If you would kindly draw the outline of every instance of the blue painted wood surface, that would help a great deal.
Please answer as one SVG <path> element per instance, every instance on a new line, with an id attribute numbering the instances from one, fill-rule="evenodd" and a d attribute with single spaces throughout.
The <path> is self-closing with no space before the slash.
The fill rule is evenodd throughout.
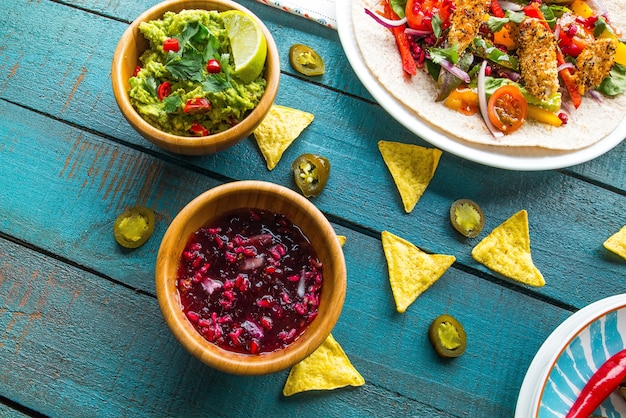
<path id="1" fill-rule="evenodd" d="M 269 172 L 252 138 L 214 156 L 188 158 L 163 152 L 140 137 L 121 117 L 110 90 L 110 64 L 116 42 L 131 20 L 157 1 L 99 0 L 69 1 L 0 1 L 0 362 L 0 415 L 95 416 L 250 416 L 355 417 L 370 416 L 511 417 L 526 368 L 550 331 L 574 311 L 600 298 L 626 292 L 626 262 L 603 249 L 602 242 L 626 223 L 626 142 L 596 160 L 567 169 L 541 172 L 513 172 L 486 167 L 444 153 L 434 178 L 412 214 L 405 214 L 393 182 L 375 146 L 380 139 L 430 146 L 391 119 L 371 98 L 349 67 L 335 31 L 249 0 L 240 1 L 266 21 L 281 51 L 282 75 L 277 103 L 314 113 L 315 121 L 290 148 L 275 169 Z M 324 194 L 312 200 L 348 240 L 344 248 L 348 270 L 348 291 L 345 306 L 333 334 L 367 382 L 363 387 L 300 394 L 287 399 L 280 394 L 288 371 L 250 379 L 227 375 L 205 367 L 183 350 L 170 334 L 160 314 L 154 292 L 154 262 L 161 238 L 173 217 L 189 201 L 208 188 L 231 180 L 262 179 L 295 188 L 289 165 L 302 152 L 318 152 L 330 158 L 333 170 Z M 486 232 L 522 208 L 528 210 L 533 258 L 548 283 L 541 289 L 528 288 L 496 275 L 472 260 L 470 253 L 477 240 L 462 239 L 448 224 L 449 204 L 462 196 L 480 202 L 487 216 Z M 402 315 L 396 314 L 379 237 L 382 229 L 401 235 L 426 251 L 454 255 L 458 262 Z M 139 203 L 150 207 L 158 214 L 155 233 L 145 246 L 126 252 L 114 242 L 111 231 L 114 218 L 125 208 Z M 467 353 L 453 362 L 438 361 L 425 337 L 430 320 L 445 311 L 458 317 L 467 329 L 469 341 Z M 295 42 L 310 44 L 324 55 L 329 72 L 312 80 L 295 75 L 287 60 L 288 47 Z"/>

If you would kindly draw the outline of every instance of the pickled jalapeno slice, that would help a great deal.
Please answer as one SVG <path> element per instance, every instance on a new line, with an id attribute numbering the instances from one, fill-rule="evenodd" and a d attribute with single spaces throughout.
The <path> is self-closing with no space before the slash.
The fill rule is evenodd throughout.
<path id="1" fill-rule="evenodd" d="M 154 231 L 155 215 L 153 211 L 143 206 L 130 208 L 126 210 L 117 217 L 114 224 L 114 236 L 119 245 L 132 249 L 137 248 L 144 244 L 150 237 Z"/>
<path id="2" fill-rule="evenodd" d="M 330 163 L 328 159 L 322 156 L 310 154 L 303 154 L 296 159 L 292 164 L 292 169 L 294 173 L 294 180 L 299 188 L 306 197 L 311 197 L 319 195 L 326 184 L 330 173 Z"/>
<path id="3" fill-rule="evenodd" d="M 325 70 L 325 65 L 323 60 L 315 50 L 305 45 L 299 44 L 293 44 L 289 51 L 289 59 L 293 68 L 300 73 L 307 76 L 318 76 L 324 74 Z"/>
<path id="4" fill-rule="evenodd" d="M 460 322 L 453 317 L 447 314 L 443 314 L 436 318 L 431 324 L 429 328 L 429 339 L 439 357 L 448 358 L 458 357 L 463 354 L 466 348 L 466 334 L 464 329 Z"/>
<path id="5" fill-rule="evenodd" d="M 483 228 L 484 224 L 484 215 L 482 210 L 476 202 L 468 199 L 459 199 L 452 204 L 450 210 L 450 221 L 455 230 L 466 237 L 473 238 L 479 235 Z"/>

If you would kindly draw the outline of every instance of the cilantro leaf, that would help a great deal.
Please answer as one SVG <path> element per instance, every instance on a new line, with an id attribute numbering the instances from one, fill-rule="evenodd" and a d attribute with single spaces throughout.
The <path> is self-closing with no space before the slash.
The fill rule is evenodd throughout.
<path id="1" fill-rule="evenodd" d="M 440 64 L 443 60 L 447 60 L 455 64 L 458 62 L 459 56 L 458 49 L 459 51 L 459 45 L 454 43 L 451 47 L 445 48 L 432 47 L 428 50 L 431 60 L 436 64 Z"/>
<path id="2" fill-rule="evenodd" d="M 496 32 L 502 29 L 504 25 L 510 22 L 515 23 L 521 23 L 525 16 L 523 12 L 506 11 L 505 17 L 500 18 L 493 16 L 489 17 L 486 23 L 489 28 L 492 32 Z"/>
<path id="3" fill-rule="evenodd" d="M 220 74 L 212 74 L 204 80 L 201 84 L 204 91 L 216 93 L 227 89 L 228 88 L 232 87 L 231 83 L 224 76 Z"/>
<path id="4" fill-rule="evenodd" d="M 604 17 L 600 16 L 599 15 L 598 19 L 595 24 L 593 32 L 594 37 L 598 38 L 599 36 L 607 30 L 611 33 L 613 33 L 612 29 L 610 27 L 607 23 Z"/>
<path id="5" fill-rule="evenodd" d="M 175 80 L 185 80 L 202 81 L 202 70 L 204 63 L 202 55 L 196 51 L 191 50 L 187 50 L 185 54 L 180 54 L 169 52 L 165 63 L 165 67 L 170 73 Z"/>
<path id="6" fill-rule="evenodd" d="M 605 78 L 597 89 L 599 91 L 604 94 L 608 96 L 615 96 L 624 93 L 626 90 L 626 66 L 622 65 L 616 62 L 610 72 L 609 76 Z"/>
<path id="7" fill-rule="evenodd" d="M 390 0 L 390 4 L 393 11 L 397 14 L 399 18 L 404 18 L 405 16 L 406 0 Z"/>
<path id="8" fill-rule="evenodd" d="M 217 37 L 212 34 L 208 34 L 204 47 L 203 56 L 205 61 L 212 59 L 219 59 L 219 53 L 220 43 Z"/>
<path id="9" fill-rule="evenodd" d="M 143 84 L 143 88 L 152 96 L 157 98 L 157 82 L 155 78 L 151 76 L 144 78 Z"/>
<path id="10" fill-rule="evenodd" d="M 163 101 L 165 113 L 174 113 L 178 111 L 182 105 L 182 100 L 179 96 L 175 95 L 173 95 L 166 97 Z"/>

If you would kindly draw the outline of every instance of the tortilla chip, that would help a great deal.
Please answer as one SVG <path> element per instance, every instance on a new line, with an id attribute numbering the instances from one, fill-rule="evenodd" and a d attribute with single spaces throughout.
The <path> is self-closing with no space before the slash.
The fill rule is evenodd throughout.
<path id="1" fill-rule="evenodd" d="M 341 246 L 343 246 L 346 242 L 347 238 L 345 237 L 347 236 L 339 235 L 337 237 L 339 241 Z"/>
<path id="2" fill-rule="evenodd" d="M 526 210 L 521 210 L 497 227 L 493 231 L 474 247 L 471 254 L 474 259 L 490 269 L 507 277 L 525 284 L 539 287 L 545 285 L 545 281 L 541 273 L 535 266 L 531 257 L 528 221 L 528 215 Z"/>
<path id="3" fill-rule="evenodd" d="M 626 259 L 626 225 L 616 233 L 607 239 L 603 244 L 606 249 Z"/>
<path id="4" fill-rule="evenodd" d="M 381 154 L 392 176 L 403 201 L 404 208 L 406 213 L 410 213 L 424 192 L 435 172 L 442 152 L 435 148 L 426 148 L 415 145 L 385 141 L 379 141 L 378 146 Z"/>
<path id="5" fill-rule="evenodd" d="M 421 294 L 436 282 L 455 261 L 455 257 L 450 255 L 430 254 L 425 253 L 411 243 L 387 231 L 382 231 L 382 243 L 386 259 L 388 264 L 389 278 L 398 313 L 404 313 L 408 306 Z"/>
<path id="6" fill-rule="evenodd" d="M 325 341 L 309 356 L 291 368 L 289 375 L 283 389 L 283 396 L 289 396 L 303 391 L 316 390 L 330 390 L 347 386 L 361 386 L 365 383 L 364 379 L 351 363 L 342 348 L 330 334 Z"/>
<path id="7" fill-rule="evenodd" d="M 254 131 L 254 136 L 259 147 L 266 161 L 268 170 L 272 170 L 275 167 L 281 158 L 284 152 L 301 133 L 314 119 L 314 115 L 310 113 L 278 105 L 273 105 L 264 119 Z"/>

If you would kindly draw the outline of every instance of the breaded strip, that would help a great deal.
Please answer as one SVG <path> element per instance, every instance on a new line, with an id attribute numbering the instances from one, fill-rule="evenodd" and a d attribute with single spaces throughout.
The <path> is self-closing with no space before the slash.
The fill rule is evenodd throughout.
<path id="1" fill-rule="evenodd" d="M 464 51 L 477 35 L 484 16 L 488 9 L 488 3 L 484 0 L 454 0 L 455 8 L 450 17 L 450 27 L 448 35 L 448 45 L 459 44 L 459 53 Z"/>
<path id="2" fill-rule="evenodd" d="M 598 86 L 608 75 L 615 61 L 615 57 L 617 45 L 617 40 L 613 38 L 600 38 L 588 44 L 578 57 L 576 63 L 577 70 L 576 77 L 576 81 L 582 95 L 588 89 L 592 89 Z"/>
<path id="3" fill-rule="evenodd" d="M 540 20 L 533 18 L 525 18 L 518 26 L 517 39 L 520 68 L 523 83 L 530 93 L 541 100 L 545 100 L 558 91 L 559 85 L 557 68 L 556 45 L 556 40 L 554 34 L 548 29 L 544 25 Z"/>

